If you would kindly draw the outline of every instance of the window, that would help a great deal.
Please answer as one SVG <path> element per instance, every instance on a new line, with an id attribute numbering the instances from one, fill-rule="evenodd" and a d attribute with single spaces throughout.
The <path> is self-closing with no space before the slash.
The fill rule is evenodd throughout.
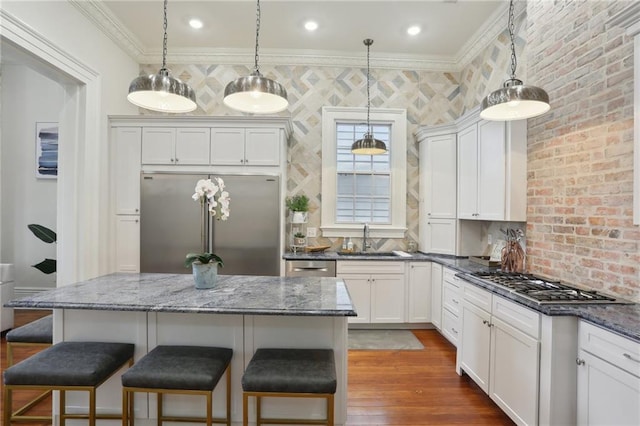
<path id="1" fill-rule="evenodd" d="M 329 237 L 352 236 L 361 236 L 364 222 L 371 224 L 371 236 L 386 238 L 403 238 L 406 227 L 406 111 L 397 109 L 378 109 L 370 111 L 370 119 L 374 136 L 386 143 L 389 152 L 382 155 L 355 155 L 350 152 L 352 143 L 363 136 L 366 130 L 366 108 L 354 108 L 325 107 L 323 110 L 322 183 L 321 224 L 323 235 Z"/>

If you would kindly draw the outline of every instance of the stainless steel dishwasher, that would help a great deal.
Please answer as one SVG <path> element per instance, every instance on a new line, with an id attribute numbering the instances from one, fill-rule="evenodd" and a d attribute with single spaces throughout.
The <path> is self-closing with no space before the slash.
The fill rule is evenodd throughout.
<path id="1" fill-rule="evenodd" d="M 336 277 L 336 262 L 333 260 L 286 260 L 286 277 Z"/>

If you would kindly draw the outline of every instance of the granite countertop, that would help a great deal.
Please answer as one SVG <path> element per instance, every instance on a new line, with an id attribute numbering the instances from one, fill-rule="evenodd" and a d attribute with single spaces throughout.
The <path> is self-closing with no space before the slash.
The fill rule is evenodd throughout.
<path id="1" fill-rule="evenodd" d="M 631 339 L 640 343 L 640 304 L 635 303 L 621 304 L 557 304 L 541 305 L 515 294 L 504 288 L 490 282 L 472 276 L 471 273 L 498 269 L 484 266 L 470 261 L 465 257 L 458 257 L 446 255 L 438 255 L 422 253 L 411 253 L 409 258 L 395 255 L 383 256 L 365 253 L 357 255 L 344 256 L 334 252 L 326 252 L 324 253 L 287 253 L 282 257 L 287 260 L 370 260 L 399 261 L 431 261 L 458 271 L 457 275 L 469 282 L 501 296 L 514 301 L 540 313 L 551 316 L 574 316 Z"/>
<path id="2" fill-rule="evenodd" d="M 216 287 L 211 289 L 196 289 L 192 274 L 138 274 L 119 273 L 103 276 L 8 302 L 5 306 L 17 308 L 58 309 L 75 309 L 125 311 L 195 313 L 302 316 L 357 316 L 343 280 L 338 278 L 308 278 L 220 275 Z"/>

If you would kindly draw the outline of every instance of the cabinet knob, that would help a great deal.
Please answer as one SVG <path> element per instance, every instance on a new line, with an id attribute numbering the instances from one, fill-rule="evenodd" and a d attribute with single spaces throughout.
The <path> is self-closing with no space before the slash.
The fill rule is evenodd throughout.
<path id="1" fill-rule="evenodd" d="M 244 163 L 244 159 L 241 159 L 240 162 L 242 165 Z"/>
<path id="2" fill-rule="evenodd" d="M 138 207 L 137 209 L 136 207 L 135 212 L 138 213 L 139 211 Z"/>
<path id="3" fill-rule="evenodd" d="M 171 158 L 170 160 L 171 162 L 175 162 L 175 159 Z"/>
<path id="4" fill-rule="evenodd" d="M 631 355 L 627 353 L 623 353 L 623 356 L 627 359 L 628 359 L 637 363 L 640 363 L 640 360 L 639 360 L 635 358 Z"/>
<path id="5" fill-rule="evenodd" d="M 455 328 L 451 328 L 451 331 L 455 334 L 456 334 L 457 336 L 458 332 Z"/>
<path id="6" fill-rule="evenodd" d="M 486 320 L 481 321 L 484 323 L 482 324 L 486 324 L 484 325 L 488 324 L 488 321 Z"/>
<path id="7" fill-rule="evenodd" d="M 248 159 L 243 160 L 245 161 L 245 164 L 249 162 Z"/>
<path id="8" fill-rule="evenodd" d="M 455 299 L 452 298 L 452 300 L 455 304 L 459 304 L 459 302 Z"/>
<path id="9" fill-rule="evenodd" d="M 135 223 L 139 223 L 139 220 L 137 219 L 136 218 Z"/>
<path id="10" fill-rule="evenodd" d="M 576 359 L 576 364 L 579 365 L 585 365 L 585 361 L 583 359 L 577 358 Z"/>
<path id="11" fill-rule="evenodd" d="M 431 216 L 431 213 L 427 213 L 428 216 Z"/>

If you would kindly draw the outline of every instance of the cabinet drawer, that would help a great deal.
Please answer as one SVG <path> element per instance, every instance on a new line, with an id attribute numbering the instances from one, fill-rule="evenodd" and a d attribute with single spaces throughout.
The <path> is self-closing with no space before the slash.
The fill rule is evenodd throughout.
<path id="1" fill-rule="evenodd" d="M 445 309 L 443 312 L 442 327 L 441 331 L 450 342 L 457 346 L 459 336 L 460 326 L 459 316 L 456 315 Z"/>
<path id="2" fill-rule="evenodd" d="M 445 267 L 443 269 L 443 281 L 453 283 L 455 282 L 455 276 L 458 272 L 452 269 Z"/>
<path id="3" fill-rule="evenodd" d="M 463 298 L 470 303 L 490 313 L 492 308 L 492 294 L 488 291 L 469 283 L 465 283 L 462 289 L 463 294 Z"/>
<path id="4" fill-rule="evenodd" d="M 385 262 L 369 261 L 336 261 L 336 271 L 338 275 L 345 273 L 370 274 L 404 274 L 405 267 L 405 263 L 401 261 L 389 261 Z"/>
<path id="5" fill-rule="evenodd" d="M 640 378 L 640 343 L 631 340 L 591 324 L 584 321 L 579 321 L 579 347 L 584 350 Z"/>
<path id="6" fill-rule="evenodd" d="M 499 296 L 494 295 L 492 305 L 492 315 L 522 332 L 536 339 L 539 339 L 540 333 L 540 314 L 527 308 Z"/>
<path id="7" fill-rule="evenodd" d="M 445 281 L 443 285 L 443 306 L 454 314 L 459 316 L 461 307 L 460 288 L 452 282 Z"/>

